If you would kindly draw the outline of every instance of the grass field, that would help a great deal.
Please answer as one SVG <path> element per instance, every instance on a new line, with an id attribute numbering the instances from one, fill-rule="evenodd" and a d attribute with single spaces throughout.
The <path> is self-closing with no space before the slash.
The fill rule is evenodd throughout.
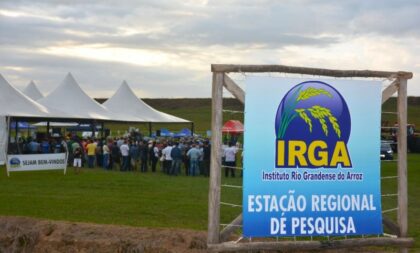
<path id="1" fill-rule="evenodd" d="M 27 216 L 47 219 L 152 227 L 172 227 L 205 230 L 207 225 L 208 178 L 200 177 L 193 178 L 184 176 L 170 177 L 160 172 L 154 174 L 150 173 L 123 173 L 115 171 L 104 171 L 100 169 L 89 170 L 85 169 L 80 175 L 75 175 L 71 169 L 65 177 L 60 171 L 38 172 L 28 172 L 12 173 L 10 178 L 7 178 L 4 168 L 0 166 L 0 215 Z M 203 133 L 210 128 L 210 99 L 160 99 L 144 100 L 157 109 L 194 121 L 196 129 L 199 133 Z M 409 196 L 409 235 L 417 240 L 415 246 L 420 252 L 420 182 L 420 154 L 408 154 L 409 180 L 408 188 Z M 241 204 L 241 189 L 227 188 L 222 188 L 222 201 L 232 203 Z M 420 108 L 417 100 L 409 105 L 408 116 L 409 122 L 417 125 L 417 131 L 420 127 Z M 221 223 L 228 223 L 241 212 L 240 208 L 222 206 L 221 213 Z M 389 179 L 382 182 L 382 192 L 386 194 L 397 193 L 396 179 Z M 396 175 L 396 164 L 392 162 L 382 162 L 382 176 Z M 232 99 L 224 99 L 224 109 L 241 111 L 244 107 Z M 383 197 L 383 210 L 397 207 L 396 197 Z M 224 113 L 224 121 L 231 119 L 243 120 L 243 114 Z M 154 125 L 154 129 L 165 127 L 175 131 L 188 126 L 172 125 Z M 395 101 L 392 99 L 384 105 L 383 110 L 395 111 Z M 241 178 L 229 179 L 222 178 L 222 183 L 240 185 Z M 127 129 L 129 125 L 119 124 L 110 124 L 106 127 L 123 130 Z M 383 115 L 386 120 L 393 122 L 394 115 Z M 148 132 L 148 125 L 138 125 L 144 132 Z M 396 212 L 385 214 L 395 220 Z"/>
<path id="2" fill-rule="evenodd" d="M 65 177 L 61 171 L 25 172 L 14 172 L 8 179 L 3 167 L 0 180 L 0 215 L 25 216 L 35 217 L 48 219 L 150 227 L 172 227 L 205 230 L 207 225 L 208 178 L 200 177 L 193 178 L 184 176 L 172 177 L 159 172 L 155 173 L 143 173 L 135 172 L 123 173 L 115 171 L 104 171 L 100 169 L 84 169 L 82 173 L 77 175 L 70 169 Z M 420 211 L 420 154 L 409 154 L 409 234 L 416 239 L 416 248 L 420 251 L 420 219 L 418 215 Z M 232 188 L 222 188 L 222 201 L 241 204 L 241 190 Z M 222 206 L 221 214 L 222 218 L 221 223 L 227 223 L 240 213 L 242 209 Z M 396 193 L 396 179 L 389 179 L 382 182 L 382 193 Z M 382 176 L 396 175 L 396 163 L 388 162 L 382 162 Z M 383 210 L 396 207 L 396 197 L 383 197 Z M 222 184 L 241 184 L 241 178 L 230 179 L 222 178 Z M 392 218 L 396 219 L 396 211 L 386 215 Z"/>
<path id="3" fill-rule="evenodd" d="M 12 173 L 8 179 L 3 168 L 0 178 L 0 215 L 11 215 L 26 216 L 60 220 L 79 221 L 110 224 L 121 224 L 134 226 L 191 228 L 201 230 L 205 229 L 207 225 L 208 178 L 179 176 L 175 177 L 168 176 L 162 172 L 152 173 L 105 171 L 101 169 L 84 169 L 81 174 L 76 175 L 71 168 L 65 176 L 62 171 L 20 172 Z M 230 193 L 224 197 L 240 201 L 240 191 Z M 241 210 L 230 210 L 226 218 L 231 218 Z M 237 177 L 236 181 L 241 181 Z"/>

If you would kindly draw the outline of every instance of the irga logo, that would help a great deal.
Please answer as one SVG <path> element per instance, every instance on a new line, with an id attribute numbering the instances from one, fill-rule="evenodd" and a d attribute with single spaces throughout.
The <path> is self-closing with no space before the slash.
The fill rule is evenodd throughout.
<path id="1" fill-rule="evenodd" d="M 351 127 L 351 123 L 350 114 L 346 102 L 339 92 L 331 86 L 323 82 L 317 81 L 308 81 L 299 84 L 294 87 L 285 95 L 280 104 L 277 111 L 275 124 L 276 136 L 276 159 L 275 164 L 277 168 L 336 168 L 340 166 L 342 168 L 348 168 L 352 167 L 351 159 L 348 151 L 347 144 L 350 135 Z"/>

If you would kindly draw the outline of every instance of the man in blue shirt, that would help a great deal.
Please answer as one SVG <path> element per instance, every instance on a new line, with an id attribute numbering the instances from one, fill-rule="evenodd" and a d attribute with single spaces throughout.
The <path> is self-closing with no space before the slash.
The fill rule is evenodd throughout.
<path id="1" fill-rule="evenodd" d="M 29 152 L 32 154 L 37 154 L 39 152 L 40 148 L 40 144 L 34 140 L 32 139 L 28 145 L 29 149 Z"/>
<path id="2" fill-rule="evenodd" d="M 41 150 L 42 153 L 45 154 L 50 153 L 50 145 L 47 139 L 45 139 L 41 144 L 40 146 Z"/>
<path id="3" fill-rule="evenodd" d="M 189 157 L 190 161 L 189 175 L 194 176 L 199 174 L 199 160 L 201 156 L 201 152 L 200 151 L 197 147 L 195 143 L 194 144 L 193 142 L 192 147 L 189 151 L 188 149 L 187 156 Z"/>
<path id="4" fill-rule="evenodd" d="M 171 166 L 171 170 L 169 174 L 177 176 L 180 171 L 180 168 L 182 160 L 182 152 L 180 148 L 178 143 L 176 142 L 174 146 L 171 151 L 172 162 Z"/>

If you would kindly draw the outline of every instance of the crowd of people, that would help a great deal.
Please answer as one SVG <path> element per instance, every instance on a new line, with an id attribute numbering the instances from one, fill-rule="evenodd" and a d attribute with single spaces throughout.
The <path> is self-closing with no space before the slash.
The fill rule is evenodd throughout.
<path id="1" fill-rule="evenodd" d="M 133 138 L 116 138 L 79 140 L 75 137 L 67 141 L 67 149 L 69 153 L 69 165 L 78 168 L 84 167 L 92 168 L 96 166 L 108 170 L 118 170 L 124 172 L 131 171 L 148 172 L 149 170 L 156 173 L 158 166 L 165 173 L 169 175 L 176 176 L 182 173 L 182 169 L 189 176 L 196 176 L 200 175 L 209 176 L 210 160 L 210 144 L 208 140 L 196 140 L 187 138 L 178 140 L 171 140 L 162 138 L 155 140 L 137 140 Z"/>
<path id="2" fill-rule="evenodd" d="M 30 137 L 27 138 L 21 137 L 16 140 L 12 138 L 9 143 L 8 150 L 8 154 L 39 154 L 58 153 L 62 153 L 67 151 L 67 144 L 65 140 L 61 138 L 46 138 L 38 139 Z"/>
<path id="3" fill-rule="evenodd" d="M 15 145 L 9 149 L 10 153 L 32 154 L 59 153 L 68 152 L 68 165 L 75 168 L 76 173 L 79 173 L 82 167 L 92 168 L 96 167 L 100 167 L 106 170 L 118 170 L 123 172 L 132 171 L 147 172 L 149 171 L 156 172 L 158 168 L 168 175 L 176 176 L 184 173 L 188 176 L 199 176 L 197 175 L 209 176 L 210 166 L 210 142 L 206 139 L 196 139 L 192 137 L 176 139 L 159 138 L 155 139 L 143 139 L 135 136 L 131 137 L 111 138 L 80 138 L 76 135 L 65 138 L 57 138 L 43 139 L 41 142 L 31 138 L 26 139 L 22 139 Z M 226 142 L 223 146 L 222 158 L 222 162 L 225 168 L 225 176 L 235 177 L 235 173 L 237 162 L 243 157 L 238 157 L 239 143 Z"/>

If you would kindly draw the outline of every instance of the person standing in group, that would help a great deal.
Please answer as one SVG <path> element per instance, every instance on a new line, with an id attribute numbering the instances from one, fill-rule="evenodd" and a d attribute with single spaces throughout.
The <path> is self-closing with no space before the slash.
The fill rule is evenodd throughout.
<path id="1" fill-rule="evenodd" d="M 191 147 L 192 148 L 188 150 L 187 155 L 190 161 L 189 174 L 191 176 L 195 176 L 197 173 L 197 175 L 200 173 L 199 168 L 199 159 L 201 155 L 201 154 L 195 143 L 193 143 Z"/>
<path id="2" fill-rule="evenodd" d="M 210 169 L 210 165 L 211 149 L 209 143 L 210 142 L 206 140 L 204 143 L 203 150 L 203 172 L 204 176 L 208 177 L 209 175 Z"/>
<path id="3" fill-rule="evenodd" d="M 28 145 L 29 145 L 29 150 L 30 154 L 35 154 L 39 153 L 40 149 L 40 144 L 38 142 L 37 143 L 35 139 L 32 139 Z"/>
<path id="4" fill-rule="evenodd" d="M 116 141 L 115 140 L 112 144 L 111 151 L 111 158 L 110 169 L 113 170 L 115 165 L 117 170 L 121 170 L 121 162 L 120 155 L 121 153 Z"/>
<path id="5" fill-rule="evenodd" d="M 202 142 L 200 142 L 197 146 L 197 147 L 200 152 L 199 162 L 200 174 L 204 174 L 203 169 L 204 163 L 203 165 L 204 161 L 203 163 L 204 154 L 203 156 L 204 150 L 204 146 Z"/>
<path id="6" fill-rule="evenodd" d="M 182 161 L 182 152 L 180 148 L 179 149 L 179 144 L 176 142 L 171 151 L 171 155 L 172 159 L 171 169 L 169 174 L 172 175 L 177 176 L 180 171 L 180 169 Z"/>
<path id="7" fill-rule="evenodd" d="M 103 150 L 102 149 L 103 157 L 103 168 L 107 170 L 109 169 L 110 161 L 110 151 L 109 147 L 105 142 L 102 148 Z"/>
<path id="8" fill-rule="evenodd" d="M 74 151 L 72 145 L 74 141 L 72 140 L 74 139 L 69 138 L 65 139 L 67 140 L 66 143 L 68 155 L 67 162 L 68 162 L 68 166 L 72 166 L 73 164 L 73 155 Z"/>
<path id="9" fill-rule="evenodd" d="M 234 147 L 232 142 L 230 142 L 228 147 L 224 149 L 225 161 L 225 170 L 225 177 L 229 177 L 228 176 L 230 170 L 231 177 L 235 177 L 235 168 L 234 168 L 236 165 L 236 154 L 238 149 L 237 149 L 235 145 Z"/>
<path id="10" fill-rule="evenodd" d="M 103 147 L 104 143 L 103 140 L 99 140 L 95 139 L 96 147 L 95 156 L 96 154 L 96 161 L 97 167 L 103 167 Z"/>
<path id="11" fill-rule="evenodd" d="M 48 140 L 49 139 L 43 139 L 45 140 L 41 142 L 40 147 L 42 153 L 45 154 L 50 153 L 50 144 Z"/>
<path id="12" fill-rule="evenodd" d="M 222 146 L 222 166 L 226 165 L 225 149 L 229 148 L 228 147 L 228 142 L 226 141 L 225 140 Z"/>
<path id="13" fill-rule="evenodd" d="M 73 155 L 73 166 L 75 169 L 75 173 L 78 174 L 79 174 L 82 166 L 82 155 L 83 155 L 80 147 L 78 147 L 74 150 Z"/>
<path id="14" fill-rule="evenodd" d="M 121 171 L 128 171 L 129 167 L 129 151 L 130 149 L 127 143 L 127 140 L 124 140 L 123 144 L 120 146 L 120 150 L 122 157 L 122 166 Z"/>
<path id="15" fill-rule="evenodd" d="M 167 145 L 162 151 L 162 155 L 164 160 L 163 161 L 163 165 L 164 173 L 169 174 L 172 163 L 172 159 L 171 155 L 172 147 L 170 142 L 165 145 Z"/>
<path id="16" fill-rule="evenodd" d="M 123 143 L 124 145 L 124 141 L 125 141 L 122 137 L 117 140 L 117 145 L 119 149 Z"/>
<path id="17" fill-rule="evenodd" d="M 154 141 L 152 141 L 148 143 L 152 145 L 151 146 L 149 150 L 149 155 L 151 163 L 151 166 L 152 172 L 156 172 L 156 167 L 159 157 L 159 149 Z"/>
<path id="18" fill-rule="evenodd" d="M 94 168 L 94 165 L 96 153 L 96 142 L 95 144 L 92 140 L 88 140 L 88 143 L 86 147 L 87 151 L 88 159 L 88 167 L 90 168 Z"/>
<path id="19" fill-rule="evenodd" d="M 140 168 L 141 168 L 141 172 L 147 172 L 148 170 L 148 157 L 149 151 L 147 143 L 145 141 L 141 141 L 140 143 L 139 150 L 141 163 Z"/>
<path id="20" fill-rule="evenodd" d="M 129 152 L 131 160 L 131 167 L 133 171 L 137 171 L 137 169 L 139 162 L 140 157 L 139 148 L 136 144 L 134 141 L 130 147 L 130 151 Z"/>
<path id="21" fill-rule="evenodd" d="M 185 175 L 187 176 L 189 175 L 190 161 L 187 155 L 187 153 L 191 147 L 189 143 L 185 142 L 184 142 L 182 150 L 183 156 L 183 161 L 185 169 Z"/>

